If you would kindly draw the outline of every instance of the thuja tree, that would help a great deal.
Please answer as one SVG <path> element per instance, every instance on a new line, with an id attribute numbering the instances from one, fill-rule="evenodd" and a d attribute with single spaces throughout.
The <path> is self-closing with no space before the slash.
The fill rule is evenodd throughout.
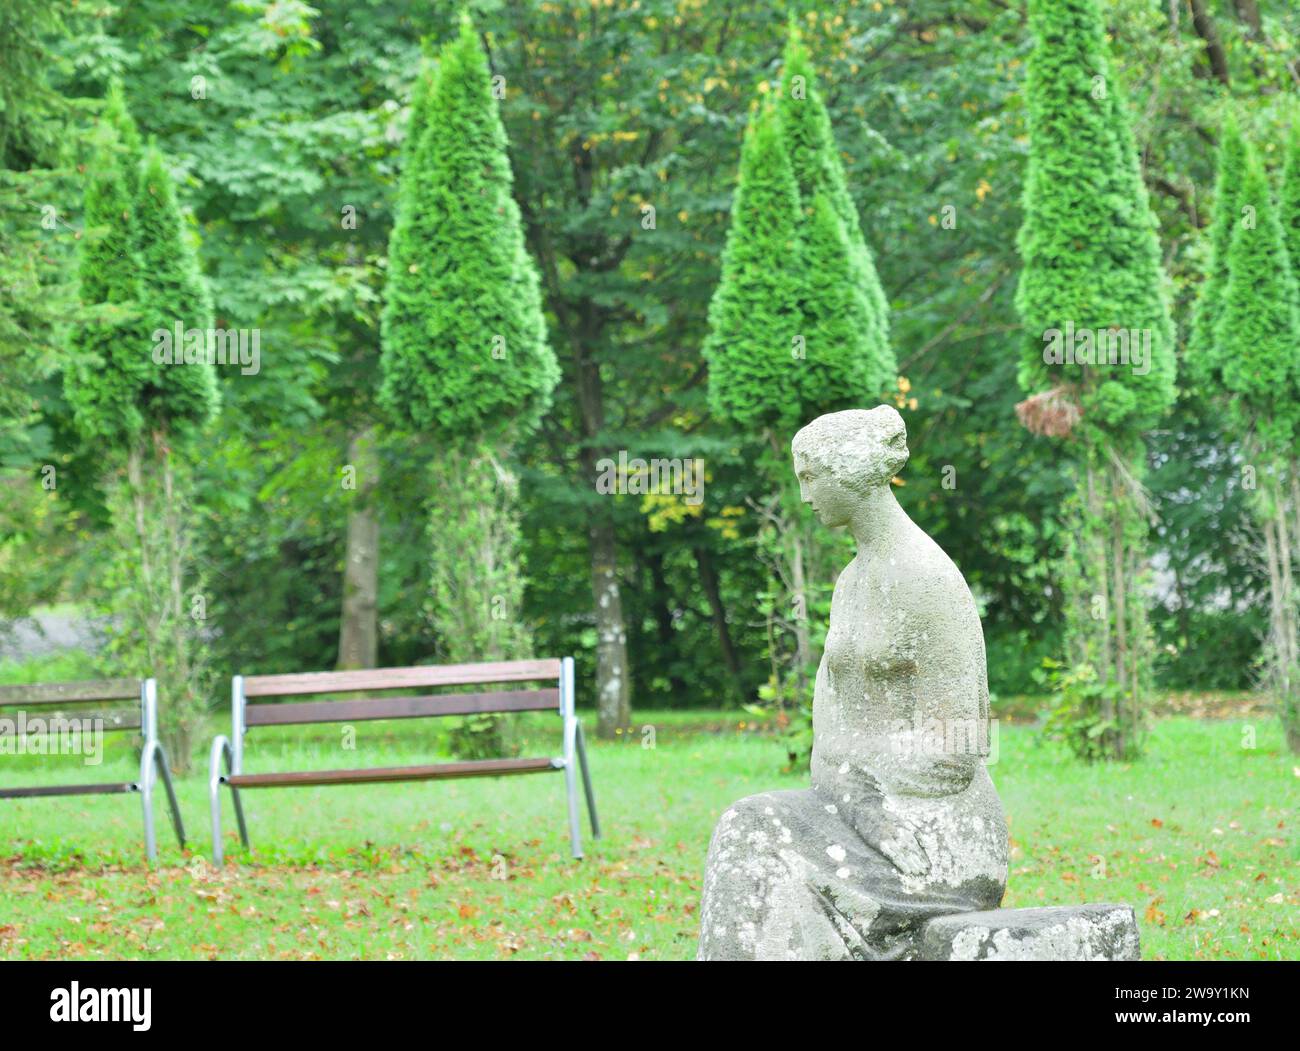
<path id="1" fill-rule="evenodd" d="M 854 301 L 843 304 L 853 311 L 853 325 L 843 331 L 838 352 L 853 359 L 854 368 L 861 371 L 861 387 L 880 395 L 893 388 L 897 367 L 889 339 L 888 303 L 879 279 L 872 254 L 863 236 L 858 212 L 848 191 L 845 171 L 835 142 L 829 115 L 819 92 L 809 54 L 792 19 L 777 107 L 782 138 L 795 179 L 804 215 L 803 224 L 809 238 L 819 237 L 824 244 L 819 250 L 822 262 L 829 262 L 828 251 L 833 243 L 835 256 L 848 259 L 847 275 L 842 287 L 816 282 L 811 263 L 805 270 L 809 279 L 802 290 L 806 311 L 825 318 L 848 292 Z M 838 233 L 831 231 L 829 221 L 816 215 L 817 197 L 824 197 L 840 226 Z M 823 344 L 823 353 L 835 353 L 830 344 Z M 818 357 L 814 349 L 808 360 L 815 365 Z M 842 254 L 838 246 L 842 240 L 846 248 Z"/>
<path id="2" fill-rule="evenodd" d="M 889 345 L 886 301 L 849 195 L 826 111 L 817 92 L 807 55 L 793 29 L 779 97 L 756 105 L 744 142 L 720 280 L 711 304 L 704 353 L 708 361 L 710 409 L 718 419 L 754 435 L 768 494 L 760 508 L 765 523 L 763 548 L 779 587 L 765 605 L 773 645 L 778 633 L 793 638 L 793 690 L 804 699 L 815 654 L 807 613 L 812 590 L 809 522 L 790 482 L 788 443 L 797 428 L 821 413 L 873 404 L 893 379 L 895 364 Z M 773 652 L 773 690 L 784 700 L 782 663 Z"/>
<path id="3" fill-rule="evenodd" d="M 188 356 L 175 343 L 177 326 L 201 340 L 211 325 L 210 300 L 161 155 L 151 150 L 141 169 L 137 139 L 119 95 L 114 92 L 106 111 L 113 121 L 104 125 L 86 185 L 79 291 L 87 319 L 74 330 L 75 362 L 65 374 L 65 392 L 84 442 L 102 453 L 109 470 L 106 487 L 113 528 L 105 581 L 115 630 L 109 648 L 125 669 L 160 680 L 160 728 L 175 765 L 188 769 L 192 742 L 207 703 L 201 635 L 205 599 L 191 559 L 191 503 L 185 452 L 218 408 L 217 388 L 211 366 L 195 341 Z"/>
<path id="4" fill-rule="evenodd" d="M 754 437 L 766 491 L 761 502 L 760 554 L 769 565 L 776 587 L 759 601 L 766 617 L 772 673 L 769 687 L 782 708 L 791 685 L 797 699 L 805 697 L 813 650 L 807 616 L 806 545 L 797 505 L 793 506 L 782 474 L 789 475 L 782 449 L 803 415 L 801 366 L 806 340 L 798 286 L 805 248 L 799 234 L 801 216 L 798 190 L 773 107 L 761 104 L 746 131 L 721 276 L 709 310 L 709 328 L 703 351 L 709 366 L 709 401 L 713 416 Z M 783 656 L 786 640 L 793 637 L 794 653 Z"/>
<path id="5" fill-rule="evenodd" d="M 523 578 L 520 564 L 516 482 L 509 468 L 511 444 L 533 429 L 549 403 L 559 372 L 547 339 L 536 270 L 525 248 L 519 210 L 513 198 L 507 144 L 486 56 L 467 16 L 462 18 L 458 36 L 441 49 L 435 74 L 426 64 L 415 92 L 389 257 L 389 276 L 382 325 L 381 400 L 402 429 L 429 439 L 438 450 L 431 477 L 430 536 L 432 561 L 429 612 L 442 656 L 452 662 L 527 657 L 531 643 L 521 617 Z M 459 741 L 461 753 L 500 748 L 499 725 L 489 720 Z M 625 719 L 602 697 L 601 718 Z"/>
<path id="6" fill-rule="evenodd" d="M 1111 75 L 1102 17 L 1094 0 L 1030 0 L 1029 15 L 1035 42 L 1027 68 L 1025 92 L 1030 143 L 1019 245 L 1023 266 L 1015 301 L 1027 336 L 1018 377 L 1031 397 L 1017 407 L 1021 419 L 1031 430 L 1064 439 L 1076 472 L 1076 493 L 1062 510 L 1069 542 L 1061 580 L 1066 602 L 1067 671 L 1060 676 L 1061 702 L 1054 723 L 1079 754 L 1092 758 L 1123 758 L 1139 751 L 1144 695 L 1149 688 L 1151 659 L 1143 569 L 1150 510 L 1142 484 L 1146 434 L 1173 402 L 1174 336 L 1154 219 L 1142 181 L 1130 121 L 1117 81 Z"/>
<path id="7" fill-rule="evenodd" d="M 1221 386 L 1222 377 L 1218 363 L 1215 342 L 1215 330 L 1222 313 L 1222 304 L 1228 276 L 1228 254 L 1233 232 L 1237 222 L 1241 189 L 1245 173 L 1245 145 L 1235 118 L 1230 114 L 1223 122 L 1218 149 L 1213 212 L 1209 228 L 1208 255 L 1205 275 L 1198 292 L 1187 342 L 1186 360 L 1189 377 L 1202 387 L 1211 390 Z"/>
<path id="8" fill-rule="evenodd" d="M 1286 144 L 1279 195 L 1278 212 L 1292 274 L 1300 290 L 1300 110 L 1297 110 Z"/>
<path id="9" fill-rule="evenodd" d="M 772 107 L 759 106 L 745 134 L 720 280 L 709 309 L 709 330 L 702 350 L 709 364 L 709 399 L 712 412 L 722 420 L 764 435 L 767 444 L 798 426 L 802 411 L 799 394 L 801 317 L 797 284 L 803 248 L 799 230 L 801 216 L 798 190 Z"/>
<path id="10" fill-rule="evenodd" d="M 1296 534 L 1298 462 L 1297 443 L 1300 439 L 1300 319 L 1295 278 L 1282 224 L 1272 202 L 1265 170 L 1252 149 L 1247 151 L 1244 176 L 1236 197 L 1229 203 L 1235 212 L 1226 262 L 1227 277 L 1212 340 L 1222 379 L 1221 402 L 1243 449 L 1245 483 L 1263 531 L 1271 597 L 1270 614 L 1269 677 L 1292 751 L 1300 751 L 1300 656 L 1297 646 L 1297 613 L 1292 564 L 1300 550 Z"/>

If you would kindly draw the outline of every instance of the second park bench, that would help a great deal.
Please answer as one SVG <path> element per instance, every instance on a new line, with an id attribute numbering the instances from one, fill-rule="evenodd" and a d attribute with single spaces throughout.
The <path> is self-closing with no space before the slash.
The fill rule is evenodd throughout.
<path id="1" fill-rule="evenodd" d="M 574 709 L 574 659 L 566 658 L 258 676 L 235 676 L 232 681 L 232 736 L 217 736 L 210 752 L 209 779 L 213 862 L 223 862 L 220 791 L 223 784 L 230 788 L 241 839 L 246 848 L 249 840 L 239 792 L 254 788 L 399 782 L 562 771 L 565 777 L 571 850 L 574 858 L 582 858 L 576 776 L 580 768 L 593 837 L 601 837 L 588 768 L 583 732 Z M 554 757 L 480 759 L 408 766 L 259 773 L 244 772 L 244 737 L 252 727 L 532 711 L 552 710 L 562 718 L 562 754 Z M 416 695 L 356 697 L 357 693 L 511 683 L 513 687 L 489 691 Z M 353 695 L 345 698 L 277 704 L 256 703 L 268 699 L 342 693 Z M 520 688 L 525 683 L 548 684 L 537 688 Z"/>

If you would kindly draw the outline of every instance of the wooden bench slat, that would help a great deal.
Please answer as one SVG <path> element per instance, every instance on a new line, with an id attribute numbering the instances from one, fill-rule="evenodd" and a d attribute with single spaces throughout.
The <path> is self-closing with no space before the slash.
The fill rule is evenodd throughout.
<path id="1" fill-rule="evenodd" d="M 48 728 L 51 722 L 60 718 L 75 719 L 81 722 L 97 719 L 103 720 L 103 732 L 111 732 L 140 729 L 143 724 L 141 711 L 137 709 L 102 710 L 44 711 L 38 715 L 28 714 L 26 720 L 29 726 L 34 719 L 39 719 L 47 725 L 46 733 L 62 731 L 56 729 L 52 731 Z M 6 736 L 4 722 L 15 722 L 13 715 L 0 711 L 0 737 Z M 26 736 L 31 736 L 30 730 Z"/>
<path id="2" fill-rule="evenodd" d="M 379 697 L 345 700 L 249 705 L 245 711 L 245 722 L 248 727 L 259 726 L 378 720 L 539 710 L 559 710 L 559 689 L 553 688 L 541 690 L 516 690 L 487 693 L 450 694 L 435 696 Z"/>
<path id="3" fill-rule="evenodd" d="M 38 797 L 101 794 L 118 794 L 137 790 L 137 786 L 133 781 L 124 783 L 105 783 L 15 788 L 0 788 L 0 798 L 25 798 Z"/>
<path id="4" fill-rule="evenodd" d="M 303 673 L 244 677 L 245 697 L 282 696 L 372 690 L 532 681 L 559 680 L 561 665 L 559 658 L 534 660 L 434 666 L 368 669 L 353 671 Z"/>
<path id="5" fill-rule="evenodd" d="M 40 683 L 0 686 L 0 706 L 31 704 L 79 703 L 112 700 L 139 699 L 141 690 L 141 682 L 137 679 L 115 679 L 61 683 Z"/>
<path id="6" fill-rule="evenodd" d="M 234 775 L 223 778 L 226 783 L 238 788 L 346 784 L 413 781 L 492 775 L 523 774 L 555 769 L 553 760 L 548 758 L 513 758 L 464 761 L 430 765 L 323 771 L 311 771 Z"/>

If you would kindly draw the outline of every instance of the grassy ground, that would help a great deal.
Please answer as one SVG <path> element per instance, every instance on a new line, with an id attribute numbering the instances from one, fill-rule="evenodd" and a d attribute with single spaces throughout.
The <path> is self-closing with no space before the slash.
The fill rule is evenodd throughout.
<path id="1" fill-rule="evenodd" d="M 228 834 L 228 862 L 219 872 L 209 866 L 206 779 L 198 772 L 179 785 L 192 851 L 178 850 L 159 808 L 160 867 L 151 871 L 142 864 L 138 796 L 0 801 L 0 958 L 410 958 L 683 959 L 693 956 L 702 865 L 712 826 L 727 803 L 758 790 L 801 786 L 803 779 L 778 773 L 783 752 L 773 737 L 724 713 L 641 714 L 655 732 L 592 746 L 593 775 L 606 836 L 578 863 L 567 856 L 562 778 L 556 775 L 422 784 L 257 790 L 244 793 L 254 850 L 247 855 Z M 1032 726 L 1003 724 L 993 774 L 1011 820 L 1013 846 L 1006 906 L 1125 900 L 1135 904 L 1146 958 L 1300 959 L 1297 816 L 1300 770 L 1271 720 L 1170 717 L 1156 723 L 1147 757 L 1139 763 L 1087 768 L 1039 741 Z M 429 721 L 359 724 L 355 751 L 344 750 L 335 727 L 259 730 L 248 737 L 245 767 L 251 771 L 426 762 L 438 740 Z M 69 780 L 134 780 L 129 743 L 113 739 L 103 765 L 89 770 L 75 760 L 0 756 L 0 784 L 13 785 L 52 780 L 40 767 L 62 764 Z M 554 751 L 555 721 L 524 725 L 525 755 Z"/>

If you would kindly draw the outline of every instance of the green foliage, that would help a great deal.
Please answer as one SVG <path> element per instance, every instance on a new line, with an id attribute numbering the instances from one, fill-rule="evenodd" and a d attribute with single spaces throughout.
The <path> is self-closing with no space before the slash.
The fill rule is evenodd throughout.
<path id="1" fill-rule="evenodd" d="M 1278 196 L 1278 213 L 1290 262 L 1293 279 L 1300 290 L 1300 119 L 1293 123 L 1285 145 L 1284 162 Z M 1216 212 L 1216 225 L 1219 218 Z"/>
<path id="2" fill-rule="evenodd" d="M 185 329 L 195 328 L 205 333 L 213 324 L 211 298 L 192 244 L 183 227 L 172 184 L 161 154 L 152 149 L 146 157 L 133 212 L 135 240 L 141 266 L 140 316 L 144 326 L 173 334 L 176 321 Z M 151 428 L 179 435 L 203 426 L 216 415 L 219 399 L 214 365 L 204 360 L 183 362 L 183 347 L 173 345 L 176 364 L 157 364 L 150 386 L 139 394 Z"/>
<path id="3" fill-rule="evenodd" d="M 802 323 L 806 359 L 800 362 L 796 380 L 805 414 L 860 406 L 875 400 L 872 392 L 883 391 L 892 378 L 893 366 L 881 363 L 879 326 L 871 300 L 859 277 L 845 229 L 828 197 L 820 191 L 811 201 L 811 214 L 803 244 Z"/>
<path id="4" fill-rule="evenodd" d="M 746 134 L 720 282 L 709 309 L 709 333 L 702 350 L 709 365 L 709 392 L 712 412 L 744 428 L 775 427 L 783 431 L 798 425 L 804 412 L 797 393 L 801 363 L 796 356 L 795 341 L 802 329 L 797 280 L 800 259 L 798 191 L 772 107 L 760 106 Z"/>
<path id="5" fill-rule="evenodd" d="M 230 325 L 261 328 L 267 353 L 258 377 L 219 372 L 225 414 L 197 467 L 214 665 L 224 674 L 333 666 L 347 502 L 338 498 L 338 470 L 351 428 L 376 416 L 379 317 L 401 156 L 401 129 L 425 38 L 456 33 L 452 7 L 368 4 L 362 19 L 353 0 L 214 7 L 205 0 L 146 0 L 113 8 L 17 0 L 0 14 L 9 34 L 0 81 L 12 134 L 0 184 L 0 401 L 16 406 L 3 453 L 7 502 L 1 568 L 40 585 L 3 591 L 19 614 L 31 597 L 81 596 L 102 570 L 84 532 L 106 527 L 94 455 L 76 454 L 56 376 L 75 312 L 69 305 L 85 174 L 61 167 L 60 153 L 81 154 L 102 85 L 120 79 L 141 130 L 165 152 L 185 212 L 201 231 L 217 316 Z M 730 215 L 732 171 L 757 77 L 773 77 L 785 15 L 757 2 L 704 6 L 676 25 L 677 0 L 555 12 L 531 4 L 478 7 L 476 17 L 509 84 L 499 106 L 512 148 L 516 195 L 546 289 L 547 322 L 567 378 L 535 441 L 520 446 L 526 623 L 540 653 L 575 653 L 582 705 L 595 679 L 590 558 L 581 524 L 608 513 L 616 524 L 635 704 L 678 707 L 752 696 L 769 672 L 760 597 L 773 587 L 754 549 L 756 465 L 746 430 L 708 420 L 700 350 Z M 907 365 L 906 417 L 914 448 L 899 500 L 959 565 L 981 603 L 994 690 L 1024 690 L 1024 637 L 1059 655 L 1064 614 L 1057 561 L 1077 525 L 1055 513 L 1074 480 L 1068 465 L 1016 427 L 1015 245 L 1026 145 L 1024 4 L 919 0 L 898 4 L 795 5 L 854 207 L 893 300 L 892 337 Z M 1200 280 L 1203 224 L 1221 116 L 1230 110 L 1262 141 L 1284 142 L 1297 23 L 1294 7 L 1263 3 L 1264 41 L 1250 33 L 1234 5 L 1211 5 L 1233 70 L 1230 87 L 1206 75 L 1206 47 L 1186 13 L 1142 0 L 1113 0 L 1104 6 L 1114 72 L 1132 90 L 1136 132 L 1182 321 Z M 1216 412 L 1194 398 L 1180 404 L 1150 443 L 1158 464 L 1146 479 L 1160 517 L 1158 549 L 1178 578 L 1155 617 L 1170 684 L 1245 686 L 1268 600 L 1254 550 L 1239 537 L 1245 518 L 1235 442 Z M 439 652 L 424 609 L 429 584 L 427 516 L 413 512 L 412 494 L 428 493 L 428 453 L 389 444 L 382 463 L 381 664 L 423 663 Z M 635 498 L 596 498 L 581 454 L 623 448 L 636 455 L 705 456 L 710 475 L 701 516 L 650 534 Z M 710 556 L 736 651 L 735 671 L 720 659 L 719 638 L 694 552 Z M 601 384 L 600 415 L 584 413 L 592 386 L 567 381 L 589 367 Z M 36 16 L 63 14 L 66 36 L 28 33 Z M 45 463 L 59 466 L 57 495 L 33 484 Z M 206 77 L 208 98 L 191 98 L 189 77 Z M 38 224 L 45 204 L 58 210 L 55 230 Z M 340 228 L 343 206 L 356 206 L 357 228 Z M 645 203 L 658 208 L 657 229 L 641 226 Z M 35 99 L 38 73 L 59 96 Z"/>
<path id="6" fill-rule="evenodd" d="M 1096 0 L 1029 0 L 1029 20 L 1035 43 L 1026 70 L 1025 94 L 1030 146 L 1023 192 L 1024 219 L 1017 242 L 1023 263 L 1015 300 L 1025 334 L 1018 379 L 1023 390 L 1039 395 L 1025 404 L 1023 418 L 1042 434 L 1072 434 L 1076 492 L 1060 508 L 1064 539 L 1059 575 L 1064 602 L 1069 670 L 1058 693 L 1063 700 L 1053 723 L 1062 724 L 1077 754 L 1090 758 L 1128 758 L 1139 752 L 1143 699 L 1151 683 L 1151 645 L 1144 574 L 1148 505 L 1143 485 L 1146 434 L 1174 403 L 1175 336 L 1155 220 L 1143 180 L 1128 108 L 1118 78 L 1112 73 L 1104 21 Z"/>
<path id="7" fill-rule="evenodd" d="M 115 136 L 102 129 L 87 174 L 84 204 L 84 229 L 79 258 L 80 300 L 90 310 L 85 321 L 72 330 L 74 361 L 64 377 L 65 394 L 83 439 L 115 449 L 126 447 L 142 433 L 147 423 L 138 395 L 154 377 L 149 330 L 139 317 L 140 265 L 133 237 L 130 188 L 134 183 L 120 165 Z"/>
<path id="8" fill-rule="evenodd" d="M 532 656 L 532 642 L 522 617 L 524 572 L 520 559 L 517 483 L 489 448 L 480 448 L 469 455 L 449 453 L 440 458 L 430 476 L 433 492 L 455 494 L 453 498 L 432 500 L 429 527 L 431 580 L 428 616 L 439 644 L 439 660 L 449 663 L 520 659 Z M 452 734 L 452 749 L 460 758 L 473 759 L 509 754 L 513 746 L 507 718 L 493 713 L 458 719 Z"/>
<path id="9" fill-rule="evenodd" d="M 1147 481 L 1161 514 L 1154 528 L 1157 548 L 1166 553 L 1168 587 L 1151 614 L 1157 641 L 1157 679 L 1164 688 L 1244 690 L 1255 685 L 1253 663 L 1259 651 L 1259 640 L 1268 634 L 1269 584 L 1265 561 L 1258 557 L 1258 528 L 1252 519 L 1252 494 L 1245 488 L 1240 455 L 1224 455 L 1230 444 L 1231 425 L 1227 413 L 1208 414 L 1191 400 L 1195 392 L 1187 391 L 1174 415 L 1174 425 L 1151 440 L 1153 467 Z"/>
<path id="10" fill-rule="evenodd" d="M 1094 664 L 1084 663 L 1069 667 L 1049 657 L 1043 661 L 1053 699 L 1043 726 L 1044 737 L 1064 742 L 1075 756 L 1088 762 L 1095 762 L 1115 758 L 1110 740 L 1120 727 L 1114 713 L 1124 699 L 1122 692 L 1114 681 L 1104 682 L 1099 679 Z"/>
<path id="11" fill-rule="evenodd" d="M 855 322 L 842 336 L 844 356 L 851 356 L 863 377 L 860 383 L 850 384 L 854 391 L 867 391 L 869 399 L 891 387 L 897 367 L 889 339 L 889 307 L 870 250 L 863 236 L 858 210 L 849 193 L 844 170 L 826 107 L 819 91 L 809 53 L 796 24 L 792 21 L 785 57 L 777 110 L 783 139 L 795 178 L 810 239 L 818 236 L 817 198 L 824 195 L 839 222 L 848 256 L 848 286 L 865 301 L 855 309 Z M 824 317 L 834 309 L 834 300 L 828 301 L 815 286 L 817 272 L 810 259 L 804 270 L 809 282 L 803 290 L 805 314 Z"/>
<path id="12" fill-rule="evenodd" d="M 1028 13 L 1036 44 L 1028 64 L 1025 91 L 1031 144 L 1023 194 L 1025 218 L 1018 241 L 1023 264 L 1016 302 L 1026 333 L 1019 380 L 1027 392 L 1064 384 L 1082 410 L 1084 423 L 1124 445 L 1155 424 L 1174 400 L 1174 331 L 1167 300 L 1155 221 L 1141 177 L 1129 117 L 1118 82 L 1111 71 L 1103 21 L 1096 0 L 1031 0 Z M 1050 330 L 1064 331 L 1069 323 L 1075 329 L 1149 331 L 1152 345 L 1150 367 L 1142 374 L 1126 361 L 1088 366 L 1044 362 L 1044 335 Z"/>
<path id="13" fill-rule="evenodd" d="M 1153 643 L 1148 616 L 1150 576 L 1145 560 L 1148 524 L 1134 494 L 1140 478 L 1117 457 L 1093 445 L 1083 463 L 1077 464 L 1074 492 L 1064 501 L 1060 512 L 1065 540 L 1057 573 L 1064 600 L 1066 654 L 1069 670 L 1055 690 L 1061 703 L 1052 723 L 1063 730 L 1077 754 L 1087 758 L 1130 759 L 1139 756 L 1145 723 L 1145 704 L 1153 684 Z"/>
<path id="14" fill-rule="evenodd" d="M 514 426 L 527 432 L 549 404 L 559 371 L 547 341 L 536 268 L 525 250 L 520 214 L 511 193 L 512 181 L 505 133 L 493 94 L 486 56 L 467 16 L 456 38 L 442 49 L 436 78 L 416 93 L 417 105 L 408 134 L 412 137 L 390 248 L 387 302 L 383 316 L 382 401 L 403 425 L 449 443 L 502 434 Z"/>
<path id="15" fill-rule="evenodd" d="M 154 363 L 155 330 L 173 331 L 175 322 L 205 331 L 212 325 L 211 300 L 192 245 L 185 235 L 171 180 L 160 153 L 153 149 L 143 161 L 139 136 L 118 84 L 109 93 L 86 191 L 84 217 L 85 231 L 79 269 L 81 302 L 94 313 L 73 332 L 77 358 L 65 376 L 66 393 L 84 439 L 124 449 L 146 431 L 183 433 L 207 423 L 216 413 L 218 398 L 214 369 L 203 361 L 170 365 Z M 179 361 L 184 347 L 173 347 Z"/>
<path id="16" fill-rule="evenodd" d="M 1235 222 L 1227 258 L 1228 277 L 1213 340 L 1225 390 L 1231 394 L 1230 409 L 1242 432 L 1252 433 L 1268 455 L 1286 455 L 1300 430 L 1300 321 L 1295 279 L 1289 264 L 1283 230 L 1271 200 L 1268 181 L 1259 159 L 1248 149 L 1245 174 L 1236 203 L 1249 214 Z"/>
<path id="17" fill-rule="evenodd" d="M 67 111 L 67 101 L 51 88 L 49 78 L 55 56 L 52 44 L 65 30 L 63 6 L 46 0 L 9 0 L 0 11 L 0 53 L 5 57 L 0 72 L 0 167 L 20 170 L 50 162 L 60 149 L 58 130 Z"/>
<path id="18" fill-rule="evenodd" d="M 1215 335 L 1223 310 L 1223 300 L 1228 280 L 1228 257 L 1234 231 L 1241 220 L 1240 201 L 1246 166 L 1245 144 L 1235 118 L 1230 113 L 1223 122 L 1218 150 L 1214 196 L 1214 208 L 1209 229 L 1209 259 L 1194 308 L 1186 358 L 1191 376 L 1202 389 L 1215 390 L 1222 384 L 1221 361 Z"/>
<path id="19" fill-rule="evenodd" d="M 49 430 L 37 427 L 35 388 L 62 365 L 67 350 L 62 327 L 75 305 L 75 291 L 68 263 L 69 252 L 50 228 L 60 218 L 57 204 L 65 200 L 71 174 L 63 165 L 67 137 L 62 133 L 69 105 L 49 84 L 56 59 L 52 45 L 63 30 L 63 10 L 47 0 L 13 0 L 0 10 L 0 199 L 0 465 L 25 464 L 38 457 L 48 457 Z"/>
<path id="20" fill-rule="evenodd" d="M 889 344 L 888 307 L 846 183 L 827 111 L 815 85 L 810 59 L 797 29 L 792 24 L 780 94 L 775 104 L 758 103 L 744 142 L 720 282 L 711 305 L 704 354 L 710 365 L 710 406 L 721 420 L 750 429 L 769 428 L 784 436 L 820 413 L 872 403 L 893 383 L 896 366 Z"/>
<path id="21" fill-rule="evenodd" d="M 99 539 L 102 563 L 96 590 L 103 597 L 100 608 L 109 626 L 105 655 L 117 674 L 159 680 L 159 731 L 174 768 L 186 771 L 206 713 L 218 688 L 203 635 L 207 619 L 206 586 L 194 563 L 195 518 L 186 466 L 168 453 L 155 451 L 153 457 L 131 451 L 125 477 L 111 481 L 106 498 L 113 528 Z"/>
<path id="22" fill-rule="evenodd" d="M 121 81 L 115 79 L 109 86 L 105 99 L 102 120 L 116 132 L 118 160 L 122 169 L 128 190 L 134 200 L 139 192 L 144 162 L 144 148 L 142 138 L 130 109 Z"/>

